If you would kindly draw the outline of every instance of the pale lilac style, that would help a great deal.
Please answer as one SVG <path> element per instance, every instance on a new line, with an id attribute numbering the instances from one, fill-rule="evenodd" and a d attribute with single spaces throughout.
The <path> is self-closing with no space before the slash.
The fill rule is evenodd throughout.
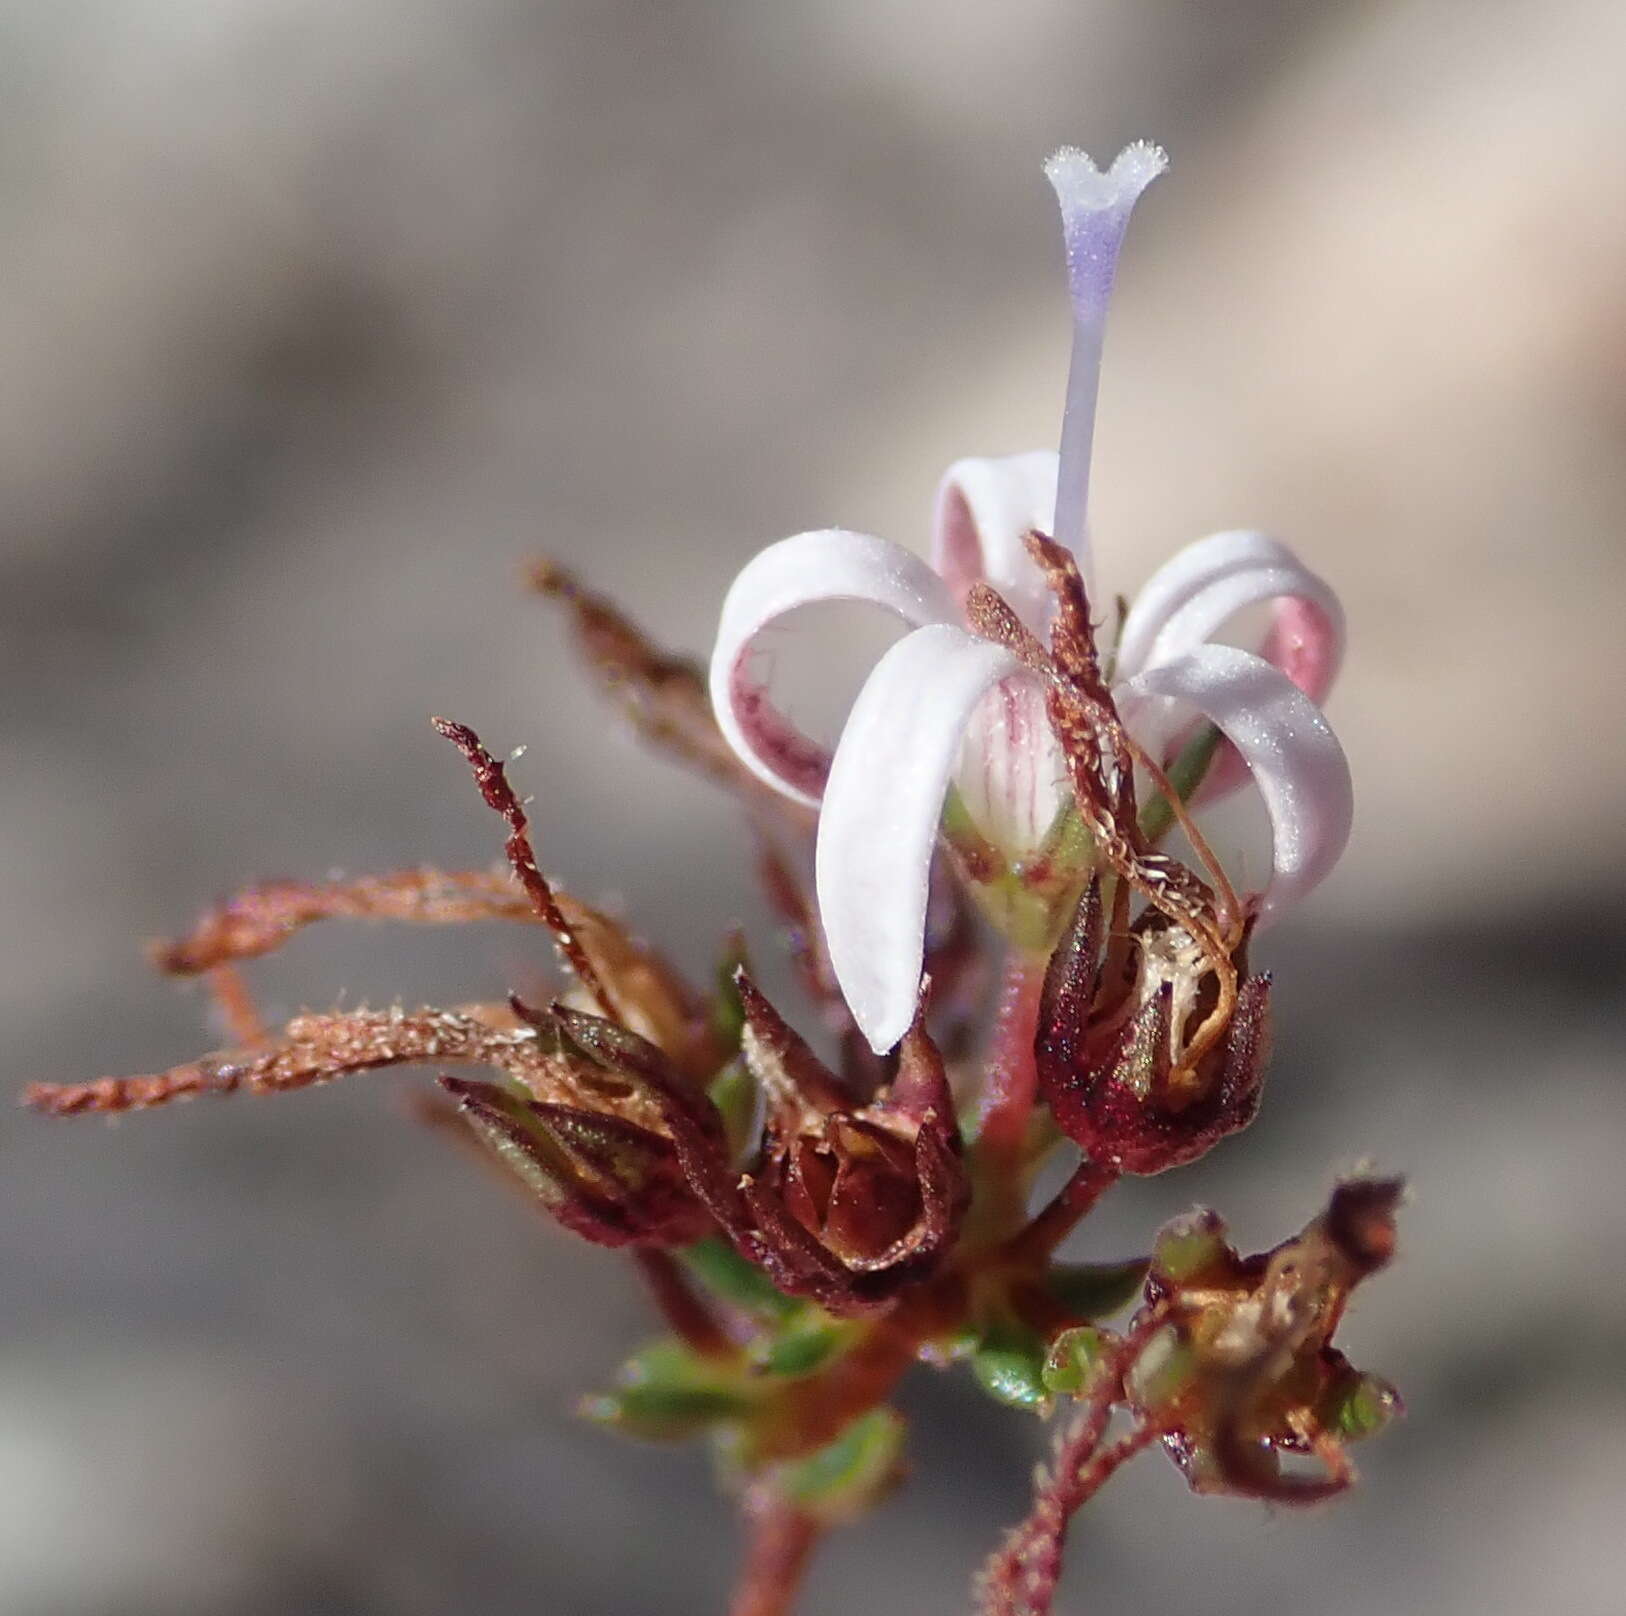
<path id="1" fill-rule="evenodd" d="M 938 490 L 930 565 L 892 542 L 839 529 L 800 534 L 765 549 L 737 576 L 724 605 L 711 667 L 712 698 L 724 733 L 749 767 L 778 790 L 819 808 L 815 884 L 834 969 L 858 1024 L 877 1051 L 889 1050 L 908 1027 L 918 991 L 930 870 L 945 795 L 952 782 L 982 833 L 1014 860 L 1038 846 L 1068 792 L 1038 681 L 1004 649 L 968 629 L 960 605 L 973 582 L 990 582 L 1037 632 L 1046 628 L 1050 601 L 1022 541 L 1035 528 L 1069 546 L 1091 585 L 1086 513 L 1089 466 L 1105 316 L 1124 232 L 1138 196 L 1167 163 L 1160 149 L 1139 142 L 1102 173 L 1082 151 L 1063 149 L 1045 167 L 1061 206 L 1075 335 L 1060 452 L 957 462 Z M 1262 922 L 1310 890 L 1333 868 L 1349 834 L 1352 789 L 1344 756 L 1317 705 L 1335 678 L 1343 641 L 1343 615 L 1333 592 L 1283 545 L 1259 533 L 1226 531 L 1190 544 L 1156 572 L 1130 608 L 1117 649 L 1115 699 L 1138 741 L 1164 754 L 1201 714 L 1232 743 L 1209 774 L 1205 797 L 1251 777 L 1270 816 L 1273 852 L 1271 879 L 1257 899 Z M 813 603 L 848 600 L 882 606 L 910 630 L 879 661 L 856 699 L 833 753 L 801 732 L 772 699 L 756 660 L 764 636 L 784 615 Z M 1272 623 L 1257 654 L 1211 642 L 1240 610 L 1272 602 Z"/>

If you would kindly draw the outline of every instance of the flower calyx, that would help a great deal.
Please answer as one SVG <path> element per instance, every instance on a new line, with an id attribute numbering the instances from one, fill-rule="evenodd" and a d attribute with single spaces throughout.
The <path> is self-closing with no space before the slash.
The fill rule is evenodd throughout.
<path id="1" fill-rule="evenodd" d="M 1048 967 L 1040 1002 L 1036 1054 L 1039 1087 L 1058 1125 L 1093 1161 L 1126 1174 L 1149 1176 L 1195 1160 L 1223 1138 L 1249 1125 L 1258 1108 L 1271 1045 L 1268 974 L 1242 974 L 1218 1044 L 1192 1057 L 1195 1035 L 1212 1015 L 1217 995 L 1206 957 L 1185 931 L 1149 909 L 1120 937 L 1107 939 L 1100 878 L 1087 887 Z M 1245 973 L 1245 950 L 1238 948 L 1234 968 Z"/>
<path id="2" fill-rule="evenodd" d="M 765 1264 L 782 1290 L 811 1297 L 835 1313 L 869 1311 L 935 1270 L 953 1246 L 970 1195 L 960 1135 L 942 1060 L 919 1015 L 903 1039 L 893 1080 L 866 1103 L 859 1103 L 741 971 L 736 978 L 745 1015 L 742 1055 L 765 1096 L 766 1112 L 760 1153 L 738 1188 Z"/>
<path id="3" fill-rule="evenodd" d="M 572 1232 L 603 1246 L 685 1247 L 706 1235 L 714 1226 L 712 1215 L 690 1184 L 675 1133 L 684 1133 L 687 1151 L 719 1137 L 720 1118 L 704 1095 L 698 1093 L 652 1044 L 593 1016 L 559 1007 L 543 1013 L 515 1000 L 513 1011 L 535 1038 L 534 1078 L 525 1089 L 445 1074 L 439 1082 L 477 1138 Z"/>

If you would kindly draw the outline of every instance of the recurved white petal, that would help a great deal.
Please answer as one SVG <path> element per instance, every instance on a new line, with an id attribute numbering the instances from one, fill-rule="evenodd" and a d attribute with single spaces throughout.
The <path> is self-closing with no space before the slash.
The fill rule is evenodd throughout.
<path id="1" fill-rule="evenodd" d="M 1152 665 L 1175 659 L 1215 636 L 1232 616 L 1251 605 L 1269 601 L 1278 603 L 1273 626 L 1256 649 L 1318 702 L 1326 698 L 1342 661 L 1345 616 L 1335 592 L 1285 545 L 1263 533 L 1241 530 L 1210 535 L 1183 548 L 1153 574 L 1130 607 L 1120 641 L 1117 666 L 1120 677 L 1131 677 Z"/>
<path id="2" fill-rule="evenodd" d="M 950 467 L 938 489 L 932 545 L 932 564 L 962 603 L 970 585 L 984 580 L 998 590 L 1035 632 L 1043 629 L 1047 612 L 1046 592 L 1024 545 L 1025 535 L 1034 530 L 1053 535 L 1059 456 L 1046 450 L 998 458 L 963 459 Z"/>
<path id="3" fill-rule="evenodd" d="M 1147 664 L 1152 643 L 1172 615 L 1208 586 L 1240 570 L 1280 566 L 1294 559 L 1288 547 L 1266 534 L 1250 530 L 1232 530 L 1211 534 L 1183 546 L 1153 572 L 1135 596 L 1123 623 L 1116 662 L 1121 676 L 1130 678 Z"/>
<path id="4" fill-rule="evenodd" d="M 725 598 L 710 667 L 711 700 L 721 729 L 740 757 L 758 776 L 787 795 L 810 805 L 817 803 L 830 767 L 829 749 L 805 735 L 773 702 L 765 681 L 757 677 L 751 662 L 761 636 L 777 621 L 798 608 L 818 603 L 854 600 L 880 607 L 914 627 L 955 621 L 957 607 L 947 586 L 918 556 L 887 540 L 844 530 L 823 530 L 790 537 L 764 549 L 739 573 Z"/>
<path id="5" fill-rule="evenodd" d="M 1264 659 L 1231 647 L 1203 644 L 1175 661 L 1150 667 L 1119 688 L 1120 708 L 1138 739 L 1157 726 L 1159 708 L 1183 704 L 1208 718 L 1235 746 L 1263 797 L 1272 830 L 1272 878 L 1260 901 L 1260 923 L 1266 924 L 1315 887 L 1331 871 L 1346 845 L 1352 822 L 1353 801 L 1351 777 L 1343 750 L 1319 708 L 1285 675 Z"/>
<path id="6" fill-rule="evenodd" d="M 912 1019 L 920 981 L 930 869 L 946 787 L 959 761 L 963 734 L 982 697 L 1001 680 L 1025 672 L 1005 648 L 947 624 L 923 627 L 894 645 L 878 663 L 853 706 L 831 767 L 819 821 L 815 864 L 819 909 L 835 973 L 858 1026 L 874 1049 L 883 1053 L 899 1041 Z"/>

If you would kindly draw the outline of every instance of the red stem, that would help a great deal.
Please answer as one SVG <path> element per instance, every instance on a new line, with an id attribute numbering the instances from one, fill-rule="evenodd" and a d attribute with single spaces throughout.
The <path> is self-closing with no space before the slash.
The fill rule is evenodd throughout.
<path id="1" fill-rule="evenodd" d="M 1085 1156 L 1058 1192 L 1011 1242 L 1007 1249 L 1010 1256 L 1017 1259 L 1039 1261 L 1049 1256 L 1094 1207 L 1102 1196 L 1121 1176 L 1116 1169 L 1096 1162 Z"/>
<path id="2" fill-rule="evenodd" d="M 713 1312 L 695 1291 L 670 1254 L 662 1249 L 636 1248 L 631 1255 L 648 1285 L 657 1309 L 665 1323 L 693 1350 L 702 1356 L 719 1357 L 732 1354 L 737 1347 Z"/>
<path id="3" fill-rule="evenodd" d="M 770 1488 L 764 1485 L 747 1496 L 745 1511 L 748 1533 L 746 1556 L 728 1616 L 789 1616 L 822 1528 L 814 1517 L 790 1503 Z"/>
<path id="4" fill-rule="evenodd" d="M 1163 1309 L 1149 1308 L 1140 1315 L 1119 1345 L 1110 1368 L 1099 1376 L 1039 1480 L 1030 1513 L 988 1560 L 980 1578 L 982 1616 L 1049 1616 L 1062 1568 L 1063 1547 L 1071 1518 L 1126 1461 L 1161 1436 L 1164 1428 L 1149 1420 L 1105 1448 L 1101 1447 L 1115 1403 L 1122 1397 L 1124 1376 L 1164 1320 Z"/>
<path id="5" fill-rule="evenodd" d="M 1037 1076 L 1034 1051 L 1043 974 L 1042 965 L 1014 953 L 1007 965 L 993 1037 L 989 1066 L 979 1111 L 978 1143 L 987 1156 L 1009 1163 L 1019 1155 L 1037 1095 Z"/>

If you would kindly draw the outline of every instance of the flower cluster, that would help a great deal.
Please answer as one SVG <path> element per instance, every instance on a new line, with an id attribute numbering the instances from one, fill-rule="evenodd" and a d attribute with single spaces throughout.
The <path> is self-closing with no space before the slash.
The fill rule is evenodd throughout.
<path id="1" fill-rule="evenodd" d="M 910 1365 L 965 1366 L 981 1390 L 1012 1408 L 1065 1415 L 1029 1515 L 988 1562 L 979 1586 L 988 1613 L 1048 1611 L 1070 1517 L 1134 1452 L 1161 1443 L 1197 1489 L 1300 1504 L 1349 1486 L 1348 1448 L 1399 1406 L 1390 1387 L 1352 1369 L 1331 1342 L 1350 1290 L 1391 1257 L 1398 1182 L 1350 1180 L 1298 1237 L 1261 1256 L 1240 1258 L 1212 1212 L 1170 1224 L 1143 1257 L 1083 1263 L 1058 1258 L 1060 1245 L 1120 1176 L 1157 1174 L 1192 1161 L 1254 1117 L 1269 1055 L 1269 981 L 1249 963 L 1252 938 L 1332 869 L 1351 824 L 1350 774 L 1320 708 L 1343 654 L 1343 616 L 1329 587 L 1275 539 L 1234 531 L 1196 541 L 1159 569 L 1101 644 L 1087 538 L 1087 481 L 1106 309 L 1130 212 L 1165 158 L 1136 144 L 1104 172 L 1070 149 L 1047 167 L 1061 207 L 1075 337 L 1060 452 L 957 462 L 939 489 L 930 564 L 886 541 L 842 530 L 800 534 L 760 553 L 727 593 L 709 671 L 656 648 L 617 611 L 550 564 L 532 582 L 566 607 L 587 660 L 645 737 L 723 785 L 745 809 L 756 867 L 819 1025 L 810 1043 L 756 985 L 738 938 L 717 946 L 703 990 L 613 919 L 544 877 L 507 770 L 466 726 L 437 720 L 507 829 L 507 871 L 432 871 L 249 889 L 157 953 L 169 973 L 209 976 L 241 1046 L 157 1075 L 31 1089 L 29 1103 L 53 1115 L 117 1111 L 241 1088 L 268 1093 L 392 1066 L 474 1067 L 488 1076 L 444 1075 L 422 1114 L 468 1140 L 574 1235 L 633 1255 L 667 1329 L 584 1412 L 650 1440 L 707 1434 L 751 1529 L 735 1616 L 785 1611 L 817 1534 L 860 1512 L 897 1478 L 904 1427 L 892 1394 Z M 260 1025 L 237 967 L 331 917 L 437 924 L 501 918 L 545 927 L 569 977 L 555 999 L 301 1016 L 277 1034 Z M 788 613 L 838 599 L 878 605 L 908 627 L 870 674 L 832 748 L 807 735 L 788 713 L 764 653 Z M 1205 839 L 1193 811 L 1244 786 L 1261 798 L 1273 833 L 1269 880 L 1241 892 Z M 1072 1161 L 1055 1196 L 1033 1207 L 1037 1175 L 1059 1154 Z M 1251 607 L 1265 615 L 1249 650 L 1221 641 Z M 1141 1298 L 1121 1331 L 1102 1322 Z"/>

